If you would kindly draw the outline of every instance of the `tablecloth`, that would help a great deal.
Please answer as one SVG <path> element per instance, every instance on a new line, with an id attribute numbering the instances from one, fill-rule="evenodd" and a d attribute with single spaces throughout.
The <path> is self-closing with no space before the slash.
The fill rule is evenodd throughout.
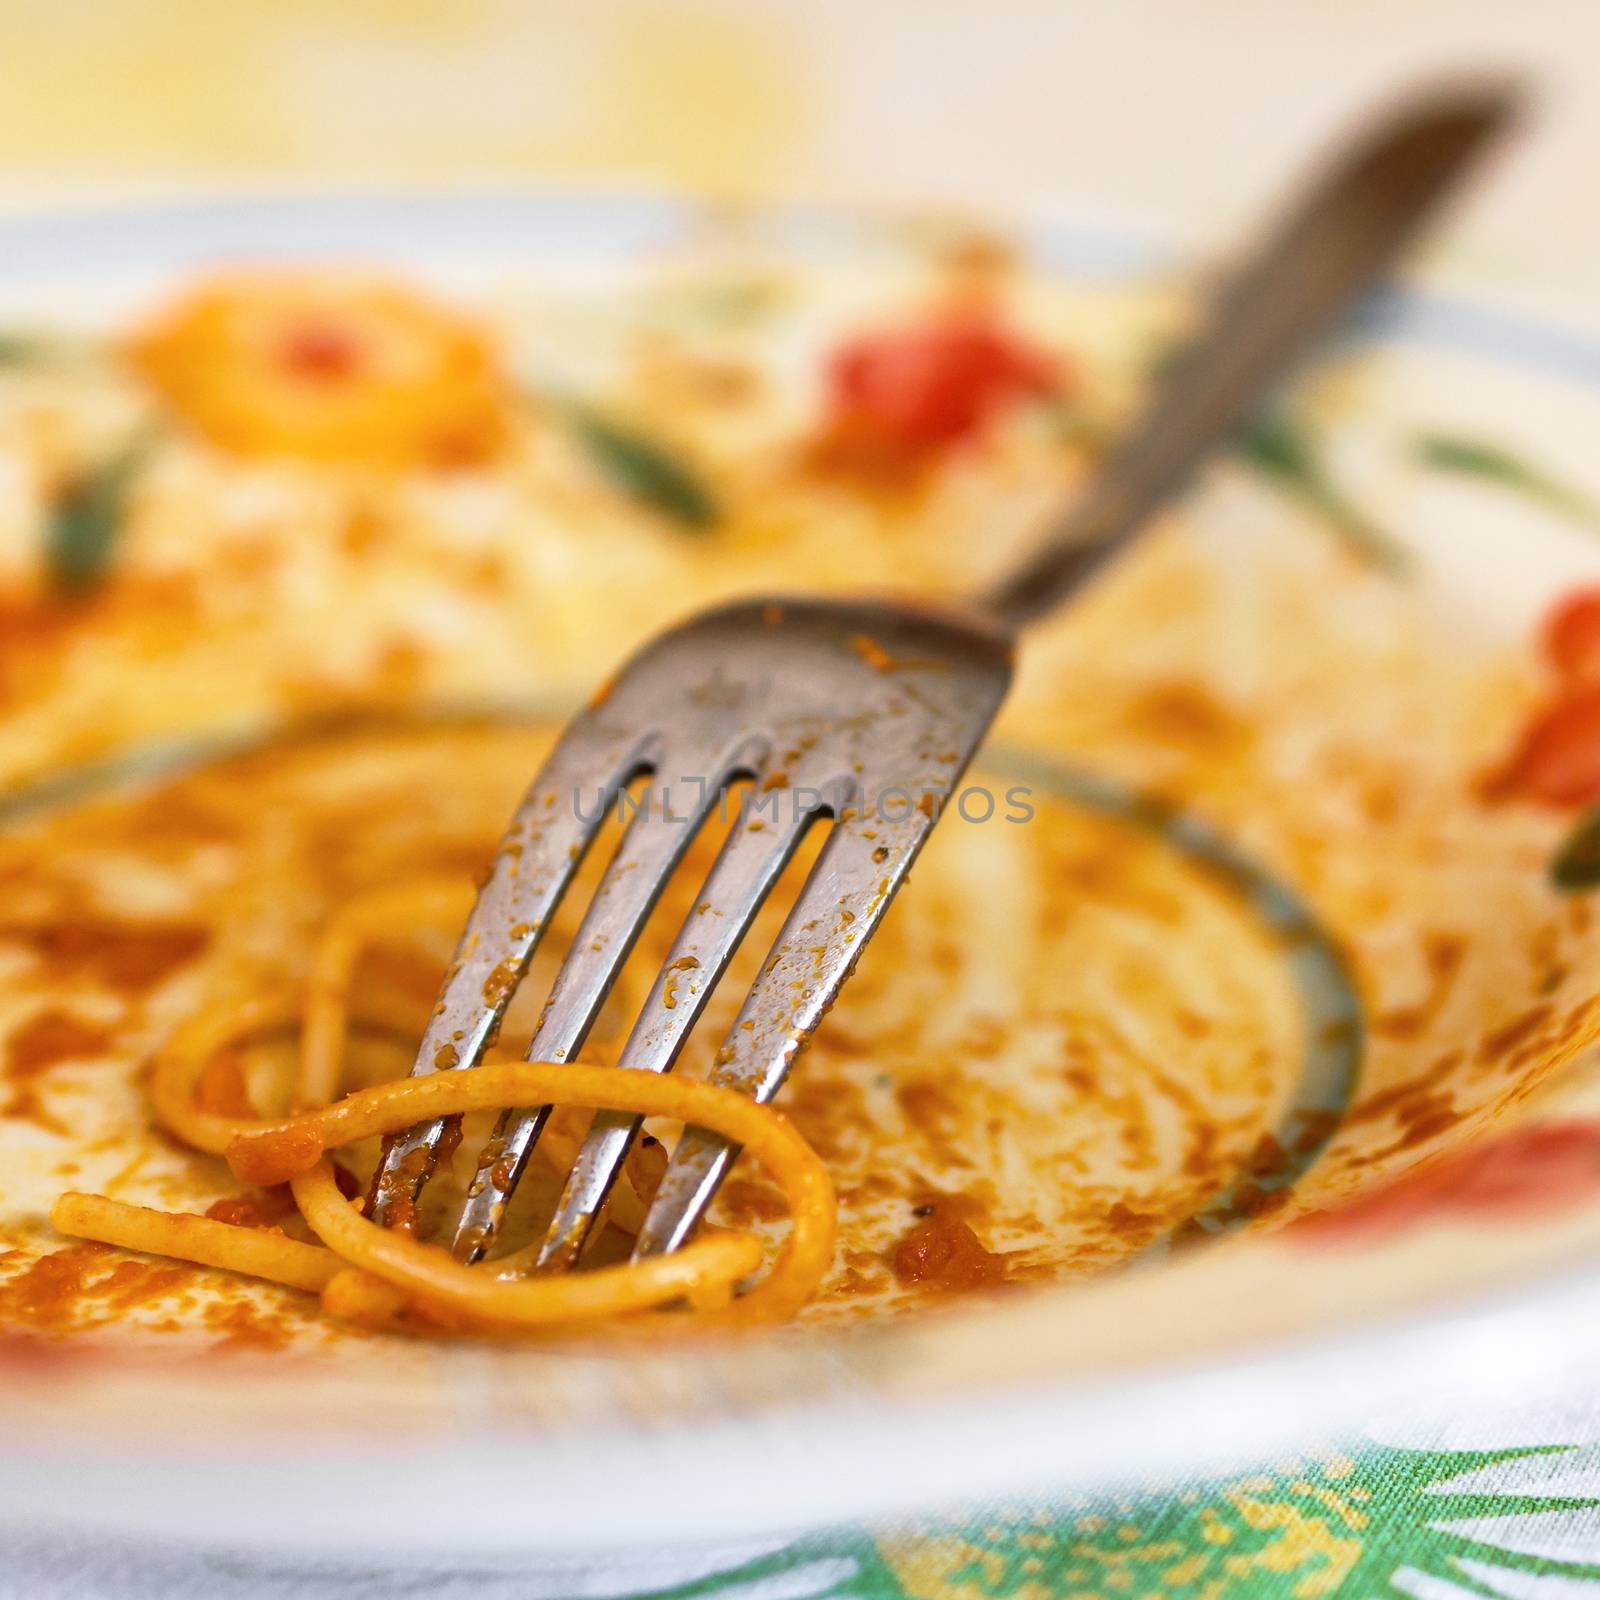
<path id="1" fill-rule="evenodd" d="M 431 1600 L 692 1600 L 805 1600 L 809 1597 L 986 1600 L 1314 1600 L 1327 1596 L 1424 1600 L 1577 1600 L 1600 1596 L 1600 1397 L 1599 1393 L 1495 1409 L 1387 1417 L 1353 1434 L 1227 1475 L 1127 1491 L 987 1505 L 912 1526 L 835 1528 L 794 1541 L 752 1541 L 731 1547 L 602 1554 L 479 1571 L 356 1567 L 335 1561 L 287 1562 L 180 1547 L 109 1541 L 56 1529 L 7 1527 L 0 1511 L 0 1600 L 362 1600 L 424 1594 Z"/>

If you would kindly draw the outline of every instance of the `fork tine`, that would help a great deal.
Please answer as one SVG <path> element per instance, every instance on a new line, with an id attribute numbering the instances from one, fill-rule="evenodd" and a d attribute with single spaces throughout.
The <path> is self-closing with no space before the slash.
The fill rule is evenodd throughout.
<path id="1" fill-rule="evenodd" d="M 504 1012 L 551 918 L 620 791 L 659 759 L 659 740 L 624 727 L 612 727 L 591 712 L 573 721 L 526 792 L 498 848 L 491 870 L 455 951 L 441 995 L 425 1031 L 414 1074 L 476 1064 L 497 1035 Z M 456 1119 L 434 1120 L 388 1139 L 369 1192 L 368 1214 L 383 1226 L 408 1222 Z M 595 792 L 595 806 L 587 812 L 575 797 Z"/>
<path id="2" fill-rule="evenodd" d="M 670 1071 L 737 947 L 811 825 L 848 798 L 849 785 L 842 779 L 807 791 L 815 802 L 780 808 L 781 824 L 772 835 L 743 824 L 728 836 L 653 985 L 651 994 L 619 1057 L 619 1066 L 658 1072 Z M 539 1270 L 560 1270 L 574 1265 L 644 1119 L 626 1113 L 602 1112 L 597 1115 L 565 1185 L 536 1262 Z"/>
<path id="3" fill-rule="evenodd" d="M 670 768 L 698 774 L 695 810 L 685 819 L 642 810 L 626 830 L 560 970 L 528 1050 L 532 1057 L 569 1061 L 577 1053 L 671 873 L 731 780 L 760 774 L 779 752 L 784 778 L 824 792 L 845 772 L 853 791 L 941 790 L 958 777 L 1002 697 L 1012 669 L 1009 638 L 986 625 L 890 604 L 807 600 L 734 602 L 670 628 L 633 655 L 599 699 L 572 721 L 519 809 L 459 945 L 413 1072 L 474 1066 L 493 1039 L 547 924 L 622 788 L 640 773 L 659 774 Z M 767 1098 L 845 976 L 934 819 L 919 810 L 870 826 L 846 806 L 740 1019 L 749 1021 L 719 1057 L 718 1074 Z M 481 1157 L 453 1245 L 459 1259 L 482 1259 L 549 1111 L 533 1108 L 507 1112 Z M 704 985 L 687 986 L 684 1035 L 760 900 L 799 840 L 778 829 L 746 863 L 748 882 L 727 865 L 718 886 L 733 913 L 726 935 L 706 944 Z M 368 1214 L 382 1224 L 406 1223 L 455 1123 L 444 1119 L 404 1133 L 389 1144 L 374 1180 Z M 596 1149 L 570 1185 L 555 1254 L 575 1250 L 634 1131 L 600 1122 Z M 681 1049 L 681 1034 L 672 1028 L 647 1051 L 664 1069 Z M 598 796 L 594 811 L 558 804 L 566 793 Z M 785 1013 L 771 1027 L 762 1022 L 761 995 Z M 657 981 L 658 1011 L 671 1012 L 664 973 Z"/>
<path id="4" fill-rule="evenodd" d="M 747 1092 L 761 1104 L 770 1101 L 851 971 L 861 949 L 872 936 L 934 822 L 921 809 L 912 809 L 890 820 L 847 810 L 830 835 L 720 1050 L 710 1081 Z M 688 1240 L 740 1150 L 706 1129 L 685 1128 L 635 1245 L 634 1259 L 670 1251 Z"/>
<path id="5" fill-rule="evenodd" d="M 698 785 L 694 807 L 683 815 L 671 814 L 669 790 L 658 807 L 650 793 L 630 822 L 596 890 L 555 980 L 528 1047 L 528 1060 L 566 1061 L 579 1051 L 671 874 L 719 802 L 728 783 L 759 768 L 765 755 L 764 741 L 745 738 L 713 764 L 701 768 L 707 779 Z M 506 1111 L 480 1155 L 451 1248 L 459 1260 L 478 1262 L 495 1239 L 506 1209 L 549 1114 L 549 1106 Z M 657 772 L 668 758 L 658 758 Z"/>

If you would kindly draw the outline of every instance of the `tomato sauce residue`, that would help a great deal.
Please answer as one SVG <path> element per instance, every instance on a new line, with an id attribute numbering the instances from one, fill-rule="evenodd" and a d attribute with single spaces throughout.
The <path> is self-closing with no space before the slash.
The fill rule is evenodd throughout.
<path id="1" fill-rule="evenodd" d="M 1250 725 L 1222 702 L 1208 686 L 1196 680 L 1163 680 L 1149 684 L 1132 698 L 1125 713 L 1130 728 L 1141 736 L 1158 743 L 1210 755 L 1228 754 L 1249 740 Z"/>
<path id="2" fill-rule="evenodd" d="M 895 669 L 896 663 L 894 657 L 874 639 L 865 633 L 858 633 L 851 636 L 848 642 L 851 648 L 869 668 L 878 673 L 887 673 Z"/>
<path id="3" fill-rule="evenodd" d="M 123 1257 L 109 1247 L 85 1242 L 37 1258 L 13 1275 L 0 1280 L 0 1324 L 13 1328 L 29 1328 L 46 1333 L 68 1333 L 116 1321 L 125 1313 L 192 1288 L 198 1272 L 190 1266 L 151 1263 Z"/>
<path id="4" fill-rule="evenodd" d="M 203 1317 L 207 1330 L 222 1335 L 213 1348 L 219 1351 L 256 1350 L 271 1351 L 283 1348 L 293 1338 L 292 1329 L 284 1316 L 242 1299 L 225 1303 L 214 1303 L 206 1307 Z"/>
<path id="5" fill-rule="evenodd" d="M 211 933 L 207 927 L 187 923 L 126 920 L 81 916 L 32 924 L 0 926 L 0 936 L 33 949 L 61 977 L 83 976 L 128 999 L 141 997 L 200 955 L 210 943 Z"/>
<path id="6" fill-rule="evenodd" d="M 213 1203 L 204 1213 L 207 1218 L 242 1227 L 274 1229 L 297 1209 L 288 1185 L 274 1185 L 246 1194 L 226 1197 Z"/>
<path id="7" fill-rule="evenodd" d="M 969 1290 L 1003 1282 L 1006 1277 L 1006 1255 L 986 1249 L 966 1219 L 973 1208 L 965 1196 L 936 1195 L 916 1207 L 914 1214 L 921 1218 L 894 1248 L 891 1263 L 896 1280 L 903 1286 L 919 1285 L 943 1291 Z"/>
<path id="8" fill-rule="evenodd" d="M 391 1165 L 386 1162 L 380 1167 L 375 1205 L 386 1213 L 390 1227 L 406 1235 L 415 1234 L 417 1223 L 416 1194 L 435 1164 L 429 1148 L 418 1146 L 408 1151 L 398 1164 Z M 447 1123 L 447 1129 L 454 1128 L 459 1141 L 459 1123 Z M 438 1159 L 441 1164 L 449 1157 L 441 1149 Z M 482 1154 L 486 1156 L 497 1141 L 492 1141 Z M 388 1141 L 384 1150 L 387 1157 Z"/>
<path id="9" fill-rule="evenodd" d="M 110 1029 L 83 1020 L 61 1009 L 46 1009 L 28 1020 L 6 1038 L 4 1055 L 4 1075 L 10 1087 L 9 1097 L 0 1108 L 0 1116 L 31 1120 L 53 1131 L 60 1131 L 57 1121 L 46 1112 L 39 1097 L 40 1078 L 56 1065 L 103 1054 L 111 1044 Z"/>
<path id="10" fill-rule="evenodd" d="M 1386 1011 L 1374 1017 L 1370 1025 L 1374 1033 L 1396 1039 L 1413 1039 L 1421 1036 L 1433 1025 L 1443 1011 L 1468 954 L 1467 942 L 1457 934 L 1426 930 L 1422 936 L 1422 952 L 1428 975 L 1427 993 L 1415 1004 Z"/>
<path id="11" fill-rule="evenodd" d="M 98 1243 L 79 1243 L 36 1258 L 8 1277 L 0 1278 L 0 1325 L 8 1342 L 41 1337 L 48 1340 L 113 1325 L 140 1311 L 158 1315 L 149 1325 L 167 1332 L 198 1321 L 207 1331 L 220 1334 L 213 1351 L 278 1350 L 292 1341 L 297 1318 L 292 1310 L 263 1306 L 235 1291 L 199 1302 L 196 1293 L 209 1279 L 205 1270 L 185 1264 L 138 1259 Z M 259 1200 L 269 1210 L 273 1200 L 270 1192 Z M 220 1215 L 220 1208 L 242 1202 L 222 1202 L 209 1214 Z M 221 1220 L 243 1220 L 230 1214 Z"/>

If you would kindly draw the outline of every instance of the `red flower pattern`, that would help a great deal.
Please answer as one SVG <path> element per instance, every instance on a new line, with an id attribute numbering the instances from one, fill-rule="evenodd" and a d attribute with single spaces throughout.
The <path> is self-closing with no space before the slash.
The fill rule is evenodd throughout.
<path id="1" fill-rule="evenodd" d="M 980 437 L 994 419 L 1019 398 L 1061 392 L 1066 378 L 1060 362 L 978 312 L 962 312 L 924 323 L 860 335 L 835 350 L 827 369 L 828 414 L 824 435 L 856 458 L 876 457 L 888 465 L 919 459 Z"/>
<path id="2" fill-rule="evenodd" d="M 1573 1119 L 1525 1126 L 1429 1164 L 1335 1210 L 1311 1214 L 1298 1220 L 1289 1230 L 1294 1236 L 1319 1241 L 1358 1241 L 1389 1234 L 1439 1216 L 1508 1221 L 1569 1209 L 1600 1195 L 1600 1120 Z"/>
<path id="3" fill-rule="evenodd" d="M 1560 808 L 1600 804 L 1600 587 L 1585 587 L 1563 596 L 1545 617 L 1541 630 L 1542 650 L 1557 679 L 1553 696 L 1533 715 L 1510 755 L 1483 783 L 1484 794 L 1491 799 L 1520 798 Z"/>

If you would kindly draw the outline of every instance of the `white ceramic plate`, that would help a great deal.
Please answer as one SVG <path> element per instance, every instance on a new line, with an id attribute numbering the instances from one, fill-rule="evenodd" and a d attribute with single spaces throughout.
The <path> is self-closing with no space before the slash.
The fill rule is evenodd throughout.
<path id="1" fill-rule="evenodd" d="M 0 1442 L 0 1498 L 11 1516 L 220 1544 L 426 1560 L 728 1540 L 965 1501 L 1219 1465 L 1428 1391 L 1478 1385 L 1492 1368 L 1501 1392 L 1542 1385 L 1585 1360 L 1600 1284 L 1588 1264 L 1600 1236 L 1565 1219 L 1538 1248 L 1426 1249 L 1427 1264 L 1266 1250 L 1170 1299 L 1158 1272 L 1096 1297 L 1050 1291 L 995 1309 L 906 1324 L 890 1336 L 741 1349 L 687 1378 L 680 1357 L 617 1367 L 563 1357 L 560 1374 L 529 1357 L 511 1395 L 498 1358 L 467 1350 L 431 1376 L 426 1429 L 405 1426 L 414 1395 L 376 1381 L 326 1394 L 316 1383 L 258 1373 L 254 1391 L 157 1367 L 62 1373 L 7 1384 Z M 612 263 L 673 248 L 703 223 L 696 207 L 673 200 L 508 195 L 433 198 L 325 197 L 18 219 L 0 223 L 0 299 L 24 293 L 35 307 L 112 281 L 134 301 L 195 265 L 235 255 L 391 260 L 470 280 L 486 263 Z M 1355 335 L 1339 366 L 1359 374 L 1361 419 L 1337 444 L 1358 458 L 1373 431 L 1419 416 L 1533 445 L 1573 480 L 1596 488 L 1591 442 L 1600 432 L 1600 335 L 1576 317 L 1446 289 L 1389 296 Z M 1473 625 L 1513 641 L 1555 592 L 1600 570 L 1600 544 L 1527 507 L 1381 470 L 1368 481 L 1424 558 L 1442 601 Z M 1155 270 L 1168 256 L 1148 242 L 1062 225 L 1027 239 L 1041 271 L 1092 282 Z M 881 225 L 833 213 L 773 212 L 758 219 L 763 239 L 806 259 L 853 251 Z M 1195 1310 L 1194 1354 L 1170 1327 L 1179 1304 Z M 561 1416 L 541 1401 L 542 1370 L 562 1397 Z"/>

